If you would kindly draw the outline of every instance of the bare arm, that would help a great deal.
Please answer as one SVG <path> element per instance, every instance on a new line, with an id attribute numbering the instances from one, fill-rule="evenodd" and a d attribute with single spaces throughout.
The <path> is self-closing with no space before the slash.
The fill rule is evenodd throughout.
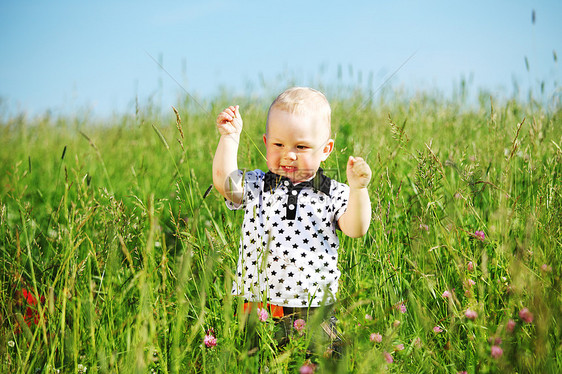
<path id="1" fill-rule="evenodd" d="M 361 158 L 350 157 L 347 164 L 347 175 L 350 188 L 350 194 L 346 211 L 343 214 L 338 221 L 339 226 L 343 233 L 351 237 L 356 238 L 365 235 L 369 227 L 371 218 L 371 205 L 367 187 L 371 177 L 371 170 L 367 163 Z"/>
<path id="2" fill-rule="evenodd" d="M 218 129 L 221 136 L 215 154 L 213 161 L 213 183 L 218 192 L 224 197 L 234 203 L 238 204 L 242 203 L 243 193 L 242 179 L 238 175 L 237 154 L 243 122 L 239 112 L 239 107 L 230 106 L 220 113 L 217 118 L 216 123 Z"/>

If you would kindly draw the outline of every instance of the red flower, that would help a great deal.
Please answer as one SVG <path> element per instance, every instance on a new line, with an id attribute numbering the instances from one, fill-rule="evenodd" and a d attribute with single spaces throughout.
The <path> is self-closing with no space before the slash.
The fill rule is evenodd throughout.
<path id="1" fill-rule="evenodd" d="M 468 309 L 465 311 L 465 315 L 468 319 L 472 320 L 476 319 L 478 315 L 477 312 L 470 309 Z"/>
<path id="2" fill-rule="evenodd" d="M 528 308 L 524 308 L 519 311 L 519 316 L 524 322 L 528 323 L 530 323 L 532 322 L 534 317 L 532 313 L 530 312 Z"/>
<path id="3" fill-rule="evenodd" d="M 474 234 L 479 240 L 484 241 L 485 239 L 485 233 L 483 231 L 477 230 Z"/>
<path id="4" fill-rule="evenodd" d="M 501 347 L 497 345 L 493 345 L 491 348 L 491 355 L 495 360 L 503 355 L 503 351 Z"/>
<path id="5" fill-rule="evenodd" d="M 21 294 L 18 290 L 16 293 L 16 305 L 20 306 L 23 310 L 25 307 L 25 312 L 23 312 L 23 318 L 26 324 L 31 328 L 32 324 L 38 325 L 40 320 L 40 316 L 39 312 L 37 308 L 37 300 L 33 293 L 29 291 L 25 288 L 21 288 Z M 16 327 L 15 332 L 20 333 L 22 328 L 16 323 Z M 46 300 L 42 294 L 40 297 L 41 304 L 44 304 Z"/>

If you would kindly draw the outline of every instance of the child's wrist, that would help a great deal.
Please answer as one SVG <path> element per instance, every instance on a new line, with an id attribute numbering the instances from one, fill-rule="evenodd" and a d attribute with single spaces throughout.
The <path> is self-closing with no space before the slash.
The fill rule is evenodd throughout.
<path id="1" fill-rule="evenodd" d="M 350 189 L 355 190 L 366 190 L 368 186 L 369 185 L 361 186 L 354 186 L 350 185 Z"/>
<path id="2" fill-rule="evenodd" d="M 221 134 L 221 138 L 232 138 L 238 140 L 240 137 L 241 133 L 227 133 L 225 134 Z"/>

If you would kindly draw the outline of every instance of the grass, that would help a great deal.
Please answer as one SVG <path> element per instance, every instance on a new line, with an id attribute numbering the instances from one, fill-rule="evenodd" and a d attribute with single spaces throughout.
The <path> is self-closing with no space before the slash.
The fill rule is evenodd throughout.
<path id="1" fill-rule="evenodd" d="M 211 182 L 211 162 L 218 139 L 213 117 L 227 104 L 240 103 L 245 123 L 239 154 L 239 167 L 265 169 L 261 139 L 269 97 L 259 101 L 243 96 L 232 101 L 219 98 L 200 107 L 187 99 L 165 118 L 149 107 L 102 122 L 92 117 L 7 117 L 0 127 L 0 250 L 1 286 L 0 372 L 236 372 L 297 372 L 305 361 L 306 336 L 293 338 L 285 351 L 277 351 L 271 338 L 274 327 L 271 319 L 258 325 L 260 351 L 249 355 L 238 301 L 229 294 L 237 257 L 241 213 L 229 211 L 216 191 L 202 198 Z M 482 97 L 477 107 L 424 92 L 411 97 L 385 92 L 375 100 L 358 90 L 347 97 L 332 95 L 333 129 L 337 147 L 323 167 L 340 181 L 345 181 L 345 161 L 350 154 L 364 157 L 375 172 L 369 188 L 374 216 L 368 234 L 359 240 L 342 237 L 339 264 L 343 274 L 335 312 L 347 344 L 338 370 L 346 372 L 562 372 L 562 301 L 560 277 L 562 268 L 562 115 L 559 101 L 547 106 L 512 99 L 498 104 L 490 97 Z M 213 328 L 218 345 L 207 349 L 202 339 Z M 501 347 L 502 355 L 492 358 L 492 346 Z M 371 333 L 381 333 L 382 342 L 371 342 Z M 478 314 L 473 320 L 465 316 L 468 309 Z M 318 369 L 329 371 L 321 356 Z M 386 362 L 384 352 L 391 355 L 393 363 Z"/>

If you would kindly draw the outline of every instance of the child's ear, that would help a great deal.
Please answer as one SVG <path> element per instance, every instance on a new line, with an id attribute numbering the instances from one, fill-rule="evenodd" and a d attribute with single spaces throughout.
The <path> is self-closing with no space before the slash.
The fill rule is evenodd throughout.
<path id="1" fill-rule="evenodd" d="M 322 152 L 323 152 L 322 162 L 323 161 L 325 161 L 334 149 L 334 141 L 333 139 L 329 139 L 323 148 Z"/>
<path id="2" fill-rule="evenodd" d="M 267 145 L 267 141 L 266 134 L 264 134 L 263 137 L 264 144 Z"/>

